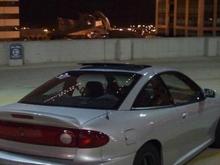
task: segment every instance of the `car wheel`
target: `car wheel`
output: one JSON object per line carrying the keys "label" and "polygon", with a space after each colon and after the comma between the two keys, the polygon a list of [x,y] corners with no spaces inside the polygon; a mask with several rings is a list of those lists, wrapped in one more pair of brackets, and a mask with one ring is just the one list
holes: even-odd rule
{"label": "car wheel", "polygon": [[135,159],[133,165],[161,165],[161,161],[160,154],[157,148],[155,147],[151,144],[147,144],[141,148],[137,153],[135,157]]}
{"label": "car wheel", "polygon": [[220,148],[220,120],[216,128],[215,137],[215,141],[211,146],[211,147],[216,148]]}

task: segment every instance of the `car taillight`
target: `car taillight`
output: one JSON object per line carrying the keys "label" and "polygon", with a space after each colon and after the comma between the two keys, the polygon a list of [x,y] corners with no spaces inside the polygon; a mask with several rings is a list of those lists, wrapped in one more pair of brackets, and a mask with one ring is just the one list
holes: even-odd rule
{"label": "car taillight", "polygon": [[0,121],[0,138],[2,139],[14,141],[39,145],[44,145],[53,146],[64,147],[85,148],[95,148],[103,146],[109,142],[109,137],[105,134],[97,131],[89,130],[76,129],[64,128],[48,126],[44,126],[31,124],[26,124],[3,121]]}

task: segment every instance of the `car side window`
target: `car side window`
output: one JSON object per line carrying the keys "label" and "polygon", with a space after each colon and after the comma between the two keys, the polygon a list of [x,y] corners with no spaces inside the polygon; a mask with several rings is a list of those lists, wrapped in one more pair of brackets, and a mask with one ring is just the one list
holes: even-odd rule
{"label": "car side window", "polygon": [[155,77],[148,82],[140,92],[137,97],[133,105],[133,108],[139,108],[156,107],[170,105],[172,104],[172,100],[165,86],[160,79],[161,78]]}
{"label": "car side window", "polygon": [[203,98],[203,96],[200,87],[197,85],[190,79],[184,75],[180,73],[176,72],[172,72],[168,73],[164,73],[160,75],[161,78],[167,87],[172,97],[175,104],[183,104],[193,102],[197,102]]}

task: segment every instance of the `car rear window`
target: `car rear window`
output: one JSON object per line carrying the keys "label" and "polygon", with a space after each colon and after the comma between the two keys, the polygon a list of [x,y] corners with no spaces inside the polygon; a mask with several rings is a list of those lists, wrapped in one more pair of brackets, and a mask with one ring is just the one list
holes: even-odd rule
{"label": "car rear window", "polygon": [[47,82],[29,94],[19,101],[21,103],[42,105],[61,106],[73,107],[95,109],[118,109],[121,104],[136,83],[140,77],[140,75],[134,73],[120,72],[108,72],[86,71],[74,71],[70,72],[66,72]]}

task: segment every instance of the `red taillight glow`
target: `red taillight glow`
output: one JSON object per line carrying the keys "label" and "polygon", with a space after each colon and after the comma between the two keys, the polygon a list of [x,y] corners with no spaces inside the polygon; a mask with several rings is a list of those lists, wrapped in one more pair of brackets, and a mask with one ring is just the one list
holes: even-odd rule
{"label": "red taillight glow", "polygon": [[64,128],[48,126],[44,126],[31,124],[26,124],[3,121],[0,121],[0,138],[2,139],[14,141],[39,145],[44,145],[53,146],[64,147],[85,148],[95,148],[103,146],[109,142],[109,137],[103,133],[95,131],[76,129]]}

